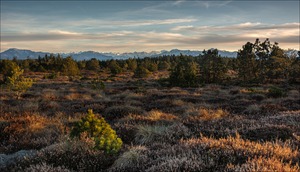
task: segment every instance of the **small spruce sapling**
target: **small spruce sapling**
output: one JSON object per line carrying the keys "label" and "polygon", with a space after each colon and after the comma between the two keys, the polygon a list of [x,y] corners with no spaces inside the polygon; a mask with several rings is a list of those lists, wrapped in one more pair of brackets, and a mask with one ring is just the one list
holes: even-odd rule
{"label": "small spruce sapling", "polygon": [[113,153],[117,153],[120,149],[122,145],[122,141],[121,139],[117,137],[116,133],[111,127],[105,120],[103,117],[99,117],[99,118],[95,115],[91,109],[88,109],[88,114],[79,121],[76,123],[71,132],[71,137],[80,137],[81,133],[82,133],[86,132],[89,138],[90,137],[95,143],[95,149],[103,150],[107,153],[109,154]]}

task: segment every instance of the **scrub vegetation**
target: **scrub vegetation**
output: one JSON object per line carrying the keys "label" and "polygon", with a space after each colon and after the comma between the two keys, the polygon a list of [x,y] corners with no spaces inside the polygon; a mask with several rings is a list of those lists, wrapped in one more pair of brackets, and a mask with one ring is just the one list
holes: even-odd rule
{"label": "scrub vegetation", "polygon": [[300,171],[300,79],[300,58],[285,55],[277,43],[271,44],[268,39],[263,42],[247,43],[239,50],[237,58],[219,57],[217,50],[207,50],[197,57],[183,56],[166,56],[153,58],[101,61],[94,59],[83,61],[74,61],[71,57],[65,58],[52,54],[38,59],[16,60],[0,60],[1,83],[0,104],[0,171],[146,171],[277,171],[296,172]]}

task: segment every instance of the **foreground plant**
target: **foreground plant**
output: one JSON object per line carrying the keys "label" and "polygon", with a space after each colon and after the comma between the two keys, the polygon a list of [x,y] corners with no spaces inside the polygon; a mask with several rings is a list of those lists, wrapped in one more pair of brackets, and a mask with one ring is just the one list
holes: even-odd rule
{"label": "foreground plant", "polygon": [[111,127],[105,120],[103,117],[98,118],[93,112],[91,109],[88,109],[88,114],[84,117],[78,122],[75,125],[71,132],[71,137],[80,137],[83,133],[87,133],[87,137],[91,138],[95,143],[95,149],[103,150],[107,153],[115,153],[119,151],[122,145],[122,141],[121,139],[117,137],[116,133]]}
{"label": "foreground plant", "polygon": [[26,78],[22,76],[24,71],[23,69],[20,69],[17,65],[14,69],[13,67],[11,73],[8,77],[7,75],[6,83],[5,81],[6,84],[9,88],[10,89],[16,92],[17,96],[18,99],[22,93],[26,92],[33,84],[33,80],[29,78]]}

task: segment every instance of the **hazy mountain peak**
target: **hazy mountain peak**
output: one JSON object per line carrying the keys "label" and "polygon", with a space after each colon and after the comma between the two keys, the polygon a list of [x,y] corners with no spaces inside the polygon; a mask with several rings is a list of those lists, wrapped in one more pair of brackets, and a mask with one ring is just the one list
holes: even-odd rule
{"label": "hazy mountain peak", "polygon": [[[170,49],[172,50],[167,50],[155,51],[147,52],[143,51],[141,52],[133,51],[135,52],[118,53],[106,52],[108,53],[100,52],[92,51],[92,50],[76,52],[64,53],[59,53],[63,57],[71,56],[76,60],[88,60],[94,58],[101,60],[118,59],[139,58],[151,57],[155,57],[167,55],[180,55],[180,54],[192,56],[199,56],[200,53],[201,55],[203,50],[190,50]],[[46,54],[52,54],[48,52],[37,52],[29,50],[13,48],[9,49],[0,53],[0,59],[12,59],[15,57],[18,59],[25,59],[29,58],[34,59],[38,58],[39,56],[43,57]],[[230,52],[232,51],[220,50],[219,51],[219,55],[225,57],[236,57],[237,53],[236,51]],[[290,50],[286,52],[288,53],[286,54],[295,54],[296,50]],[[212,48],[210,49],[214,49],[216,48]],[[58,53],[53,53],[56,54]]]}

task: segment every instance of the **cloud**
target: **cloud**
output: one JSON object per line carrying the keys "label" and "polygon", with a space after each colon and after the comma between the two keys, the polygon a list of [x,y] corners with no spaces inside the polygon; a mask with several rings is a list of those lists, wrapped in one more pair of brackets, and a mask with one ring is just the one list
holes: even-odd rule
{"label": "cloud", "polygon": [[198,6],[208,8],[206,9],[213,7],[223,7],[232,2],[233,1],[194,1],[197,3],[194,5]]}
{"label": "cloud", "polygon": [[42,47],[44,50],[51,46],[51,50],[61,50],[57,52],[64,52],[70,49],[70,51],[83,51],[87,50],[102,51],[106,52],[110,51],[117,52],[140,51],[147,51],[167,49],[177,48],[182,49],[197,49],[199,50],[213,47],[228,50],[239,50],[247,41],[254,42],[256,38],[260,38],[262,40],[269,37],[272,42],[279,42],[281,48],[299,48],[299,23],[286,23],[278,25],[270,25],[259,23],[252,23],[249,22],[232,25],[224,26],[193,26],[191,25],[177,26],[173,28],[168,32],[160,31],[135,31],[127,30],[104,32],[92,33],[76,32],[69,30],[50,30],[45,32],[31,33],[6,33],[1,34],[1,47],[2,49],[19,46],[23,48]]}
{"label": "cloud", "polygon": [[81,33],[68,31],[60,30],[50,30],[49,33],[57,34],[64,35],[81,35]]}
{"label": "cloud", "polygon": [[197,21],[197,19],[191,18],[178,18],[174,19],[170,19],[152,20],[123,20],[118,21],[98,20],[94,19],[90,20],[83,20],[76,22],[70,21],[72,22],[68,22],[69,25],[80,26],[89,26],[108,27],[118,26],[125,27],[134,27],[141,26],[160,25],[164,25],[182,23],[187,23]]}
{"label": "cloud", "polygon": [[171,29],[171,30],[176,31],[189,32],[210,33],[218,33],[222,32],[223,34],[230,33],[236,33],[236,34],[248,32],[261,33],[261,32],[270,33],[291,34],[295,35],[296,34],[300,35],[299,34],[300,23],[286,23],[277,25],[273,24],[267,24],[257,23],[245,22],[247,23],[242,23],[238,24],[223,26],[193,26],[189,25],[185,26],[177,26]]}
{"label": "cloud", "polygon": [[181,6],[179,5],[183,3],[187,0],[177,0],[171,4],[175,6]]}
{"label": "cloud", "polygon": [[177,26],[173,28],[171,28],[171,30],[176,31],[187,30],[191,30],[189,29],[193,30],[194,26],[192,25],[189,25],[185,26]]}

